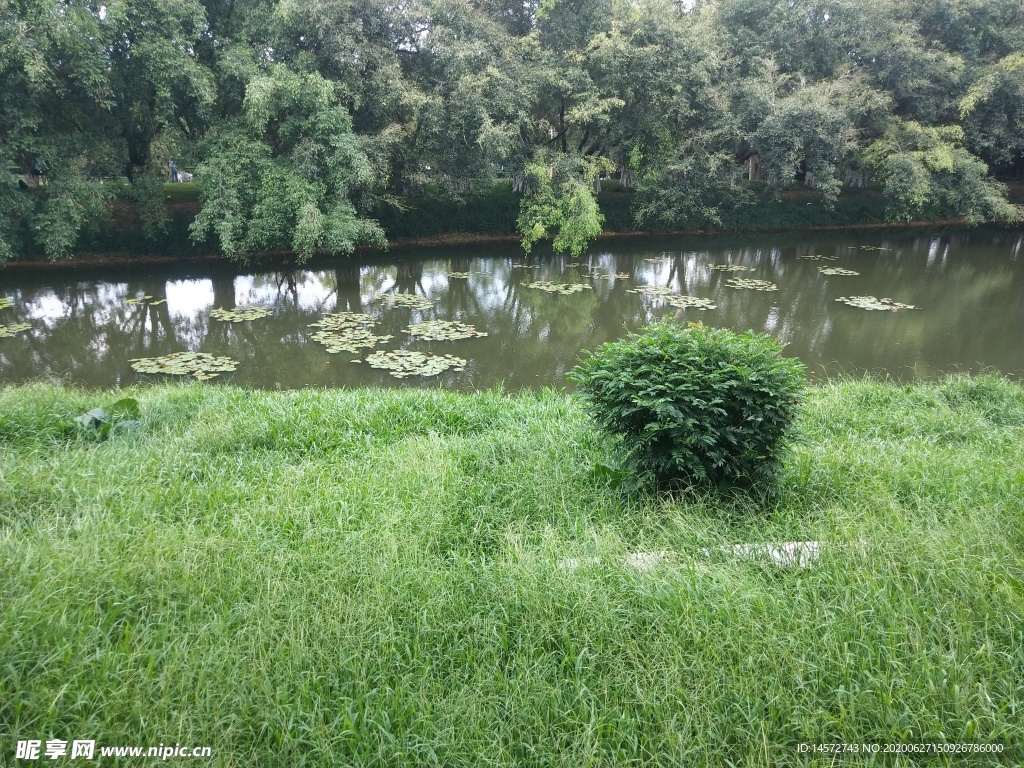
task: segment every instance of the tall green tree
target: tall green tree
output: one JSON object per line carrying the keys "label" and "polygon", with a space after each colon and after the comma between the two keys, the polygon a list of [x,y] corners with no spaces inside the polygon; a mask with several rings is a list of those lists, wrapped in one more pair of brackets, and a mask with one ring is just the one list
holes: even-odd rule
{"label": "tall green tree", "polygon": [[205,144],[205,158],[197,171],[203,180],[202,209],[192,228],[196,238],[213,237],[225,255],[238,258],[255,251],[291,249],[303,260],[318,251],[350,254],[358,243],[385,244],[383,232],[374,221],[360,215],[351,199],[358,188],[372,186],[377,179],[357,137],[353,134],[350,114],[341,103],[340,87],[316,73],[296,73],[283,64],[272,64],[247,84],[242,115],[219,126]]}
{"label": "tall green tree", "polygon": [[1012,53],[981,69],[976,80],[968,89],[960,104],[960,113],[967,143],[973,152],[992,163],[1007,175],[1024,176],[1024,53]]}
{"label": "tall green tree", "polygon": [[1021,221],[1024,210],[1007,202],[1004,186],[989,176],[987,166],[963,146],[964,132],[959,126],[929,127],[914,122],[895,120],[883,137],[870,144],[865,153],[867,161],[883,184],[891,218],[898,220],[911,220],[929,213],[962,216],[973,222],[996,218],[1011,222]]}
{"label": "tall green tree", "polygon": [[83,227],[102,218],[113,188],[93,185],[92,180],[103,174],[116,174],[119,154],[104,134],[114,99],[103,42],[104,34],[99,6],[91,3],[71,2],[57,4],[49,0],[22,0],[0,4],[0,159],[0,262],[22,254],[40,252],[53,260],[69,255]]}
{"label": "tall green tree", "polygon": [[197,60],[195,50],[206,27],[205,10],[197,0],[111,0],[104,8],[102,27],[105,36],[111,91],[110,117],[116,129],[124,176],[128,179],[147,233],[153,237],[165,226],[166,214],[162,185],[167,175],[167,163],[203,135],[210,122],[210,106],[215,100],[212,73]]}

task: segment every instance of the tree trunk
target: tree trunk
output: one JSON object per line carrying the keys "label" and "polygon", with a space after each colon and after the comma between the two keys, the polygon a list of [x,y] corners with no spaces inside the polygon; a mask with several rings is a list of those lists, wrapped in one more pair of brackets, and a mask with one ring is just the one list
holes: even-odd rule
{"label": "tree trunk", "polygon": [[764,174],[762,166],[762,160],[760,154],[755,154],[750,156],[748,163],[748,179],[751,181],[764,179]]}
{"label": "tree trunk", "polygon": [[846,186],[856,188],[862,188],[866,186],[867,176],[866,172],[862,170],[845,169],[843,175],[843,184]]}

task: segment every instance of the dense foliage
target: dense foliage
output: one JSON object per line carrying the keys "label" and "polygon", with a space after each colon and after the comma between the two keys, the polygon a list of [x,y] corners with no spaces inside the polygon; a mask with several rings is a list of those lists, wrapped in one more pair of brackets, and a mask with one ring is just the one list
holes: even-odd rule
{"label": "dense foliage", "polygon": [[782,345],[769,335],[752,333],[738,334],[729,330],[667,321],[606,345],[579,364],[569,375],[601,428],[622,440],[631,469],[640,482],[651,481],[664,486],[682,483],[749,484],[769,480],[777,469],[784,438],[792,425],[805,383],[803,363],[781,356]]}
{"label": "dense foliage", "polygon": [[266,249],[340,253],[383,238],[376,220],[390,215],[399,199],[439,190],[454,201],[503,181],[521,195],[518,228],[526,248],[551,235],[556,249],[577,252],[606,225],[595,202],[598,178],[612,174],[636,193],[633,214],[639,224],[674,227],[713,226],[747,199],[751,180],[777,191],[803,184],[832,205],[844,188],[873,185],[886,193],[891,220],[907,219],[939,210],[973,219],[1020,219],[1001,182],[1024,175],[1024,1],[705,0],[691,4],[659,0],[305,0],[7,0],[0,10],[0,260],[30,253],[64,257],[99,223],[125,179],[152,240],[166,233],[170,219],[161,188],[172,163],[195,172],[205,191],[193,232],[235,257]]}

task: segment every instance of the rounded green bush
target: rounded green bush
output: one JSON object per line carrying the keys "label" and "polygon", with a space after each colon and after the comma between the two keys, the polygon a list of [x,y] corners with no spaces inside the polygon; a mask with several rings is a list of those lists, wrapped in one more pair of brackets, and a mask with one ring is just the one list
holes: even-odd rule
{"label": "rounded green bush", "polygon": [[578,392],[602,429],[623,439],[628,461],[641,483],[652,481],[661,486],[704,483],[745,485],[770,479],[778,468],[783,443],[796,414],[806,383],[804,366],[799,360],[781,356],[783,345],[770,336],[668,321],[656,324],[617,342],[608,343],[587,357],[569,373],[569,379],[578,385]]}

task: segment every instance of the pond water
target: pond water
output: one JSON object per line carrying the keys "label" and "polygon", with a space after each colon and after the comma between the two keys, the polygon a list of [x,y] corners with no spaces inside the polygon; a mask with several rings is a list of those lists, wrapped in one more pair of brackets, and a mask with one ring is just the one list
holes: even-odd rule
{"label": "pond water", "polygon": [[[980,228],[601,240],[580,258],[540,252],[527,259],[515,244],[420,248],[349,260],[315,261],[294,269],[276,265],[229,269],[223,266],[0,272],[0,383],[45,379],[97,386],[120,386],[167,377],[133,370],[132,360],[190,350],[233,359],[238,365],[213,380],[261,388],[385,386],[437,386],[470,392],[503,382],[507,390],[561,386],[580,353],[665,316],[735,329],[769,332],[787,344],[786,353],[803,359],[814,376],[874,373],[909,381],[959,371],[993,370],[1024,377],[1024,230]],[[462,358],[466,364],[429,377],[398,378],[365,362],[371,352],[400,350]],[[365,313],[376,323],[348,325],[389,339],[367,348],[331,353],[314,335],[325,328],[310,325],[335,312]],[[408,332],[409,325],[431,320],[460,321],[487,335],[451,341],[425,340]],[[269,316],[236,322],[214,319],[210,311],[254,306],[269,310]],[[430,302],[423,308],[388,305],[388,296],[414,293]],[[836,299],[867,296],[892,301],[868,310]],[[571,293],[553,293],[531,283],[582,284]],[[713,308],[670,306],[684,295],[706,300]],[[735,280],[770,282],[777,291],[735,286]]]}

